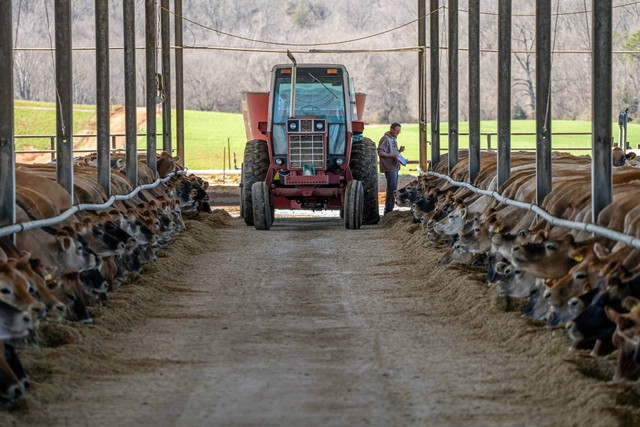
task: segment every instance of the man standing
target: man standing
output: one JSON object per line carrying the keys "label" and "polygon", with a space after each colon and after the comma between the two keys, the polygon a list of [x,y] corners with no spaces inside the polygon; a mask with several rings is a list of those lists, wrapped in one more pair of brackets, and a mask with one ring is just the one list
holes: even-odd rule
{"label": "man standing", "polygon": [[380,159],[380,171],[385,173],[387,187],[386,191],[385,214],[389,212],[393,211],[395,204],[394,193],[397,188],[398,178],[398,172],[400,168],[400,163],[398,159],[399,154],[404,151],[405,147],[403,146],[398,147],[396,139],[401,130],[401,126],[398,122],[390,125],[390,130],[386,132],[379,142],[378,151],[378,155]]}

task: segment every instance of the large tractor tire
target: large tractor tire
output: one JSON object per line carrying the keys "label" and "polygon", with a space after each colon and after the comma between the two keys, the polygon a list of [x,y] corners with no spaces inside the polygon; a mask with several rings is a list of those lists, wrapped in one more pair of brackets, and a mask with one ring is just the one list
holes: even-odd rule
{"label": "large tractor tire", "polygon": [[378,192],[377,151],[375,143],[370,138],[362,138],[361,141],[353,143],[351,151],[350,169],[355,180],[361,181],[364,193],[364,201],[363,224],[377,224],[380,219],[378,199]]}
{"label": "large tractor tire", "polygon": [[252,195],[252,188],[254,183],[258,182],[265,181],[268,169],[270,163],[269,159],[267,143],[263,140],[251,140],[246,143],[242,167],[241,190],[241,199],[240,203],[243,217],[246,225],[254,225]]}
{"label": "large tractor tire", "polygon": [[347,229],[360,229],[362,224],[363,218],[364,196],[363,184],[357,180],[353,180],[348,183],[345,189],[344,214],[344,224]]}
{"label": "large tractor tire", "polygon": [[269,230],[272,224],[273,214],[270,204],[269,192],[265,182],[261,181],[253,184],[252,189],[252,195],[253,217],[254,227],[258,230]]}

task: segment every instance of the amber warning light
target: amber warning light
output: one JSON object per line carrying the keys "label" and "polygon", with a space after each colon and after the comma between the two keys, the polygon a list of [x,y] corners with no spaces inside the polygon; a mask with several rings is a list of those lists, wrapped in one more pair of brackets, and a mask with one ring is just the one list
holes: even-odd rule
{"label": "amber warning light", "polygon": [[338,74],[338,70],[336,69],[327,69],[327,74]]}

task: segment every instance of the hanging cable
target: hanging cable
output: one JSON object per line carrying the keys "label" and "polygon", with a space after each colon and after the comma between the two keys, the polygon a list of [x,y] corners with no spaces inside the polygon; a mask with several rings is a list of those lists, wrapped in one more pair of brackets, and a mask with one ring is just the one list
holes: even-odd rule
{"label": "hanging cable", "polygon": [[[551,55],[549,67],[549,76],[551,79],[551,75],[553,68],[553,53],[555,49],[555,45],[557,37],[559,15],[560,0],[556,0],[556,9],[554,29],[553,35],[553,39],[551,51]],[[551,86],[549,88],[547,96],[547,100],[545,110],[545,117],[544,121],[543,128],[544,137],[547,138],[548,133],[548,125],[550,117],[551,103]]]}
{"label": "hanging cable", "polygon": [[[222,31],[199,23],[183,16],[176,15],[174,12],[161,6],[162,9],[174,15],[174,19],[180,19],[207,30],[212,31],[218,34],[237,39],[256,43],[286,46],[297,46],[301,47],[314,46],[323,46],[350,43],[365,40],[389,33],[413,24],[423,18],[421,17],[420,17],[396,27],[373,34],[352,39],[333,42],[313,43],[292,43],[269,41],[249,38]],[[432,11],[424,17],[425,18],[436,11]],[[444,8],[441,5],[437,10]]]}
{"label": "hanging cable", "polygon": [[[585,6],[585,10],[579,11],[575,11],[559,13],[555,14],[555,16],[565,16],[572,15],[587,14],[591,12],[590,10],[586,10]],[[634,2],[622,4],[620,5],[612,6],[612,9],[620,8],[624,8],[640,4],[640,1],[634,1]],[[527,13],[529,14],[512,14],[513,17],[535,17],[535,14]],[[498,16],[498,13],[492,12],[479,12],[483,15]],[[459,9],[460,12],[467,12],[469,10]]]}
{"label": "hanging cable", "polygon": [[[51,57],[53,66],[53,69],[56,69],[56,63],[53,51],[53,42],[51,34],[50,22],[48,8],[47,4],[47,0],[43,0],[45,11],[47,27],[47,32],[49,40],[50,46]],[[64,139],[66,136],[66,131],[64,114],[62,106],[61,100],[56,81],[55,88],[55,95],[56,99],[59,110],[61,126],[61,132]]]}
{"label": "hanging cable", "polygon": [[17,21],[16,26],[14,41],[14,49],[17,47],[19,30],[20,24],[21,10],[22,4],[22,0],[20,0],[18,7]]}
{"label": "hanging cable", "polygon": [[586,0],[583,0],[583,6],[584,6],[586,29],[587,33],[588,51],[592,53],[591,36],[589,29],[589,21],[588,17],[587,10]]}

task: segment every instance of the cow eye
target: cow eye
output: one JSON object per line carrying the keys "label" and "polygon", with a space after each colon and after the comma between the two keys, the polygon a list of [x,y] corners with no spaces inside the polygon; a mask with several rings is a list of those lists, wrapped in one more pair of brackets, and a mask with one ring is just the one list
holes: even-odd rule
{"label": "cow eye", "polygon": [[6,287],[0,290],[1,293],[5,295],[11,295],[12,293],[11,289]]}
{"label": "cow eye", "polygon": [[556,249],[556,247],[554,243],[546,243],[545,245],[545,249],[553,251],[557,250]]}
{"label": "cow eye", "polygon": [[583,280],[587,278],[587,275],[584,273],[580,273],[576,274],[575,278],[579,280]]}
{"label": "cow eye", "polygon": [[518,236],[523,237],[527,236],[526,235],[526,231],[525,230],[521,230],[518,232]]}
{"label": "cow eye", "polygon": [[72,293],[68,293],[67,296],[67,297],[71,302],[75,302],[77,299],[76,295]]}

